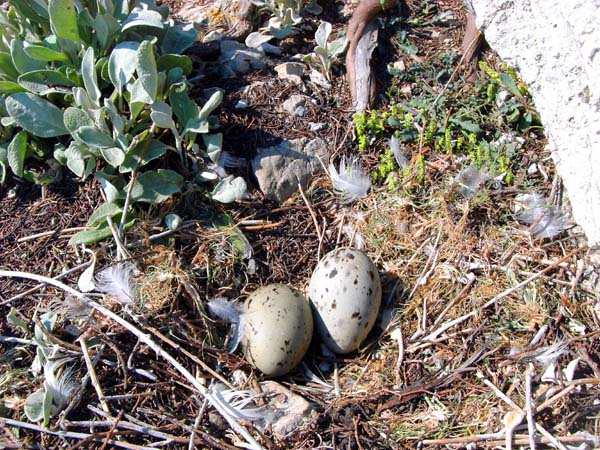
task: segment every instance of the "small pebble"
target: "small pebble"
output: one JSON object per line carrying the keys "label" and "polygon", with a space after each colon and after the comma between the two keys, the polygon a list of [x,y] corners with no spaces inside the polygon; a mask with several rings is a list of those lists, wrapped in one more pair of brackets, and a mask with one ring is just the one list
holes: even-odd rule
{"label": "small pebble", "polygon": [[234,108],[237,110],[245,110],[247,109],[249,105],[247,101],[244,99],[240,99],[235,103]]}

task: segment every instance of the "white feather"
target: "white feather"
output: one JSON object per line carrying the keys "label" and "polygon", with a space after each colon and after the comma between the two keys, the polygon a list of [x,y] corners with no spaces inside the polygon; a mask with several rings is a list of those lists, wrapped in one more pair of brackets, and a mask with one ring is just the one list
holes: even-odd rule
{"label": "white feather", "polygon": [[480,188],[491,178],[489,173],[487,171],[478,169],[476,165],[470,165],[460,171],[456,179],[456,182],[458,186],[458,191],[464,198],[469,199],[476,195]]}
{"label": "white feather", "polygon": [[401,147],[401,141],[396,136],[392,136],[389,142],[390,148],[400,168],[400,169],[404,170],[410,163],[409,159],[403,151]]}
{"label": "white feather", "polygon": [[224,297],[217,297],[210,300],[207,305],[211,315],[225,321],[232,323],[232,338],[228,348],[229,352],[233,353],[239,344],[243,336],[244,330],[244,321],[243,306]]}
{"label": "white feather", "polygon": [[356,159],[347,165],[344,157],[342,157],[339,167],[339,172],[331,162],[329,166],[329,174],[335,191],[342,196],[344,202],[349,203],[358,199],[366,195],[371,185],[370,177],[366,174]]}
{"label": "white feather", "polygon": [[209,389],[209,391],[215,401],[220,404],[227,413],[239,421],[251,421],[264,420],[268,422],[272,419],[272,414],[266,407],[248,408],[247,405],[253,402],[255,397],[250,391],[244,390],[231,390],[221,383],[214,383]]}
{"label": "white feather", "polygon": [[133,273],[136,267],[130,262],[125,262],[106,268],[96,276],[96,289],[104,293],[112,295],[118,299],[122,304],[127,305],[132,304],[135,300],[136,296],[135,291],[135,285],[133,279]]}
{"label": "white feather", "polygon": [[517,199],[523,208],[523,210],[517,217],[518,221],[532,226],[530,232],[534,237],[545,238],[551,238],[561,233],[567,227],[567,220],[558,207],[547,204],[546,200],[541,194],[529,194],[521,196]]}

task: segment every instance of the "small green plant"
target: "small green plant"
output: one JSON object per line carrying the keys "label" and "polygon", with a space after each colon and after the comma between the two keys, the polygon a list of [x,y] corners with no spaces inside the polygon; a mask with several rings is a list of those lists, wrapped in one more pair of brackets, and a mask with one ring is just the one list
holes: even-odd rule
{"label": "small green plant", "polygon": [[331,42],[328,42],[333,26],[328,22],[322,21],[317,29],[315,33],[315,40],[317,45],[314,48],[312,53],[303,57],[302,60],[312,65],[319,67],[322,72],[329,80],[333,64],[346,49],[349,41],[344,37],[341,37]]}
{"label": "small green plant", "polygon": [[526,131],[532,127],[540,125],[540,119],[537,113],[531,106],[531,97],[526,87],[514,70],[503,64],[502,71],[497,71],[493,69],[484,61],[480,61],[479,66],[490,78],[487,90],[487,95],[490,101],[496,101],[498,105],[498,109],[504,121],[512,126],[519,131]]}
{"label": "small green plant", "polygon": [[[74,235],[71,243],[89,243],[111,236],[111,220],[118,221],[119,234],[133,222],[126,220],[131,205],[138,202],[159,203],[181,190],[185,180],[177,169],[183,164],[193,165],[200,176],[193,181],[216,181],[218,177],[206,168],[219,161],[223,135],[212,132],[219,124],[211,114],[222,100],[222,92],[215,92],[201,108],[190,97],[186,77],[192,70],[191,60],[180,53],[195,42],[196,33],[173,24],[167,17],[168,9],[155,6],[152,0],[101,2],[90,0],[50,0],[46,3],[35,0],[14,0],[7,11],[0,9],[0,21],[5,25],[0,31],[0,117],[2,128],[0,147],[0,165],[3,179],[8,167],[15,176],[42,183],[46,178],[27,162],[34,159],[49,166],[64,165],[82,179],[93,175],[99,182],[108,200],[91,215],[88,225],[96,228]],[[222,202],[239,198],[245,185],[241,179],[227,179],[217,184],[211,195]],[[179,163],[170,163],[167,153],[178,154]]]}
{"label": "small green plant", "polygon": [[370,140],[378,138],[382,136],[386,128],[385,119],[375,111],[372,111],[368,116],[366,112],[357,113],[353,116],[358,144],[359,151],[363,151],[367,149]]}
{"label": "small green plant", "polygon": [[259,12],[268,12],[271,16],[266,27],[263,31],[265,34],[269,34],[280,40],[285,38],[292,33],[293,27],[301,23],[302,19],[302,15],[305,11],[317,14],[321,13],[321,9],[314,0],[251,0],[253,4],[259,8]]}
{"label": "small green plant", "polygon": [[380,181],[385,181],[389,190],[394,191],[397,187],[397,178],[394,174],[394,172],[397,168],[397,164],[393,153],[391,149],[387,149],[384,153],[379,156],[379,164],[373,174],[373,182],[376,183]]}

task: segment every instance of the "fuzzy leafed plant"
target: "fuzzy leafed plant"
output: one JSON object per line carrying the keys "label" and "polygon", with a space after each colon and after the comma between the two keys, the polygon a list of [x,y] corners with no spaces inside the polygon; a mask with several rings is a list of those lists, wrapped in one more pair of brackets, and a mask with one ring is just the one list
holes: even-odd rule
{"label": "fuzzy leafed plant", "polygon": [[[191,59],[180,54],[195,42],[196,32],[176,24],[167,18],[168,8],[156,6],[152,0],[9,0],[0,11],[0,115],[2,127],[0,135],[0,181],[4,182],[10,171],[15,176],[41,184],[51,181],[56,167],[65,166],[82,179],[93,175],[100,183],[108,200],[92,214],[88,225],[97,227],[75,236],[72,242],[93,242],[112,235],[108,224],[112,219],[120,224],[120,232],[131,223],[126,220],[129,207],[135,202],[158,203],[181,190],[185,183],[180,168],[191,169],[198,174],[191,184],[218,180],[218,176],[206,168],[219,162],[223,135],[212,132],[219,124],[211,114],[222,100],[222,92],[215,92],[201,108],[189,95],[189,84],[186,78],[192,71]],[[219,200],[235,200],[244,194],[245,184],[242,179],[224,179],[216,185],[212,195]]]}

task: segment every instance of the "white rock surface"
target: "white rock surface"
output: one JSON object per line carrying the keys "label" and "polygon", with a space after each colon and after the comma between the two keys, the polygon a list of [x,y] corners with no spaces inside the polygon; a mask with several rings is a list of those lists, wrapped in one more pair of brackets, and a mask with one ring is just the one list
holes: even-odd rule
{"label": "white rock surface", "polygon": [[306,103],[309,99],[307,96],[295,94],[289,97],[282,105],[282,110],[288,113],[299,117],[303,117],[305,113],[305,107]]}
{"label": "white rock surface", "polygon": [[252,167],[260,188],[268,199],[279,202],[283,202],[293,195],[298,189],[298,183],[304,189],[306,189],[312,177],[324,170],[323,165],[328,163],[328,149],[324,141],[319,138],[312,140],[301,138],[288,141],[284,141],[279,145],[260,149],[252,161]]}
{"label": "white rock surface", "polygon": [[477,25],[491,47],[507,63],[517,69],[524,81],[528,84],[544,126],[552,156],[556,164],[558,172],[563,179],[571,204],[574,218],[584,230],[591,246],[600,243],[600,0],[470,0],[477,19]]}
{"label": "white rock surface", "polygon": [[296,84],[302,84],[302,77],[304,74],[306,66],[304,64],[297,62],[286,62],[275,66],[275,70],[277,73],[279,79],[288,80]]}

